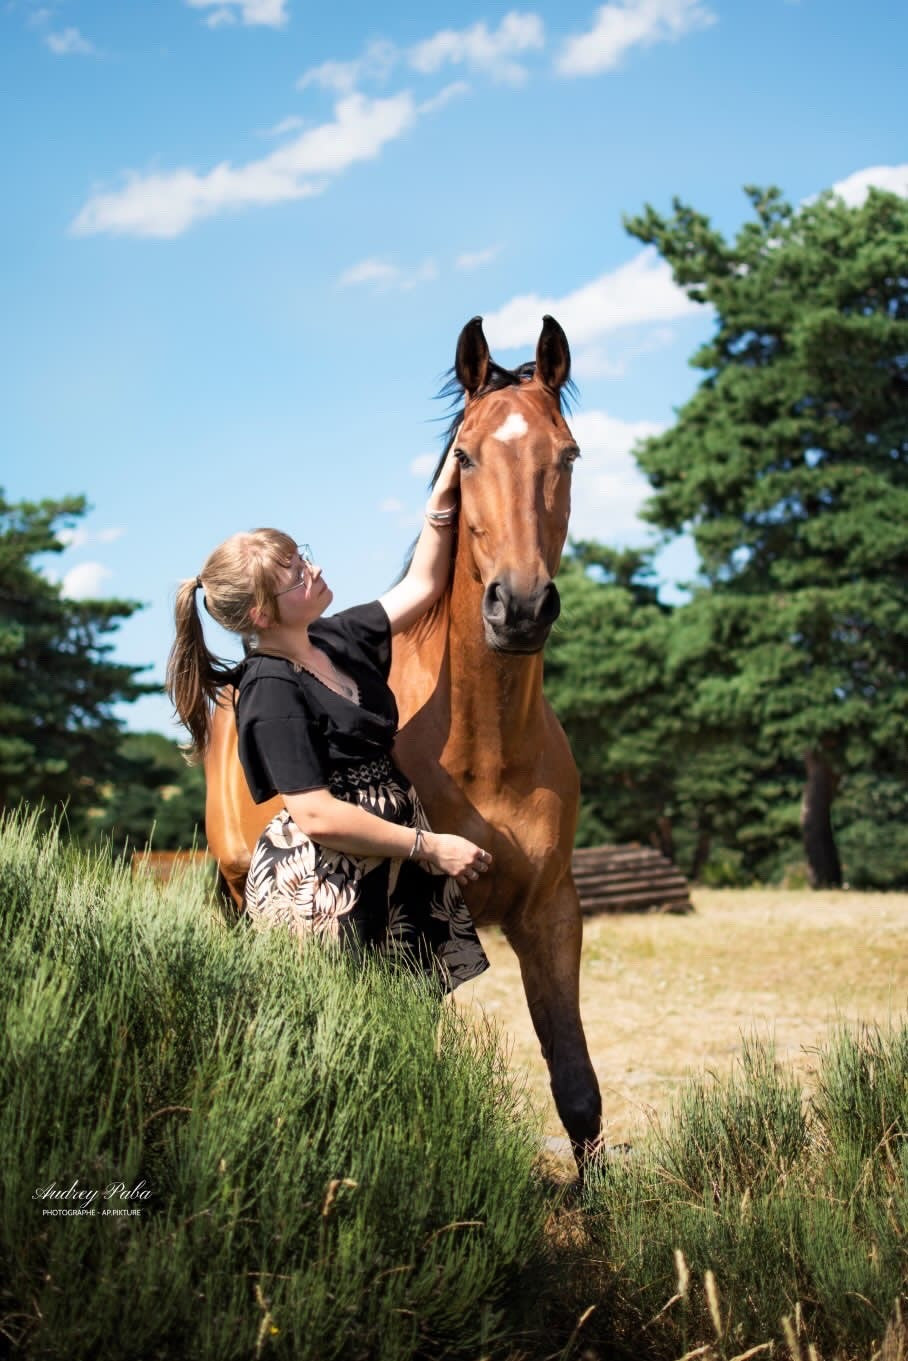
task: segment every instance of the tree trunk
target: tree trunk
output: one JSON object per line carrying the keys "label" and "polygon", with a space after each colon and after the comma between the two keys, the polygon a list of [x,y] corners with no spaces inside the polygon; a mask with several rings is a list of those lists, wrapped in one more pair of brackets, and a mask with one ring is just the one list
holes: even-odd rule
{"label": "tree trunk", "polygon": [[692,860],[689,879],[695,882],[699,880],[710,854],[711,846],[711,831],[705,827],[700,827],[698,831],[697,840]]}
{"label": "tree trunk", "polygon": [[812,888],[839,888],[842,884],[842,873],[831,822],[831,806],[840,780],[819,750],[810,750],[805,755],[806,778],[800,816],[804,849],[808,867],[808,878]]}
{"label": "tree trunk", "polygon": [[673,827],[671,819],[665,816],[657,817],[656,829],[651,833],[650,840],[652,845],[667,859],[674,862],[674,850]]}

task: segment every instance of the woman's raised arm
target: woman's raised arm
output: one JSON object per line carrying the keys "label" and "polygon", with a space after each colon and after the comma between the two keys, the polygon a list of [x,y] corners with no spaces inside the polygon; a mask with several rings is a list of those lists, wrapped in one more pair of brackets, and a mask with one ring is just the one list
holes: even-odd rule
{"label": "woman's raised arm", "polygon": [[[427,503],[425,520],[406,575],[379,599],[389,618],[392,633],[402,632],[424,614],[442,593],[448,581],[453,533],[458,510],[460,469],[453,451],[453,443]],[[432,519],[432,515],[445,518]]]}

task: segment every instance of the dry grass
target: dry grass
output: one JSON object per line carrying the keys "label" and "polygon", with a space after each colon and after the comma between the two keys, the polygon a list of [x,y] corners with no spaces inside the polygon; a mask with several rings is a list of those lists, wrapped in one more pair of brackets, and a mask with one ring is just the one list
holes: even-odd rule
{"label": "dry grass", "polygon": [[[582,1010],[592,1058],[601,1084],[610,1142],[638,1139],[651,1119],[664,1116],[680,1083],[689,1072],[726,1074],[740,1049],[742,1032],[774,1038],[778,1059],[789,1062],[809,1090],[813,1064],[812,1048],[824,1041],[837,1022],[859,1020],[884,1023],[904,1013],[908,999],[908,894],[818,893],[779,890],[695,891],[695,913],[687,917],[630,915],[586,919],[581,986]],[[511,1068],[528,1074],[530,1091],[545,1112],[547,1135],[564,1135],[548,1090],[548,1079],[526,1008],[516,958],[498,929],[480,933],[493,968],[455,995],[460,1008],[485,1008],[513,1043]]]}

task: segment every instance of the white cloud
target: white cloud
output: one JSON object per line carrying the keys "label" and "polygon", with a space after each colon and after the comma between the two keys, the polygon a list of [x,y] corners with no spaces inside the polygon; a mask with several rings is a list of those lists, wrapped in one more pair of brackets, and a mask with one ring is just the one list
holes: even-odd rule
{"label": "white cloud", "polygon": [[504,16],[496,30],[492,30],[482,21],[462,30],[445,29],[411,47],[406,56],[411,68],[424,74],[435,72],[446,64],[463,64],[473,69],[485,71],[496,79],[516,84],[526,79],[527,69],[512,59],[518,54],[544,47],[544,26],[539,15],[512,11]]}
{"label": "white cloud", "polygon": [[500,251],[501,247],[497,245],[474,251],[463,252],[455,258],[455,267],[460,270],[472,270],[489,263],[496,258]]}
{"label": "white cloud", "polygon": [[404,509],[403,503],[397,499],[392,497],[387,497],[379,504],[379,510],[383,513],[398,513]]}
{"label": "white cloud", "polygon": [[76,27],[68,27],[60,32],[51,32],[46,35],[45,41],[49,49],[56,55],[97,55],[97,48],[89,41],[83,37]]}
{"label": "white cloud", "polygon": [[71,548],[78,548],[83,546],[89,540],[89,533],[85,528],[81,526],[77,528],[64,528],[56,532],[56,539],[66,547]]}
{"label": "white cloud", "polygon": [[623,377],[627,373],[628,363],[626,354],[613,357],[609,351],[597,346],[588,346],[572,353],[571,373],[575,378],[592,379],[615,378]]}
{"label": "white cloud", "polygon": [[411,475],[421,478],[427,478],[431,476],[438,461],[438,454],[427,453],[418,456],[410,462],[409,469]]}
{"label": "white cloud", "polygon": [[376,258],[369,258],[350,267],[342,273],[338,281],[340,285],[344,287],[370,283],[390,283],[395,280],[399,272],[397,267],[387,262],[382,261]]}
{"label": "white cloud", "polygon": [[440,92],[418,105],[419,114],[431,114],[446,106],[453,99],[469,93],[471,87],[467,82],[460,80],[444,86]]}
{"label": "white cloud", "polygon": [[307,70],[297,81],[297,88],[302,90],[313,84],[342,94],[349,93],[364,79],[387,79],[397,59],[397,50],[392,42],[382,39],[378,39],[369,43],[361,56],[346,62],[329,60]]}
{"label": "white cloud", "polygon": [[651,493],[650,484],[638,468],[630,451],[637,441],[661,433],[663,426],[651,421],[623,421],[600,409],[576,414],[570,420],[570,426],[583,454],[574,472],[574,493],[569,533],[575,538],[595,538],[609,542],[641,541],[648,531],[637,518],[644,501]]}
{"label": "white cloud", "polygon": [[399,284],[400,288],[406,291],[426,282],[430,282],[438,277],[438,269],[435,261],[430,258],[424,261],[414,270],[405,274]]}
{"label": "white cloud", "polygon": [[636,46],[646,46],[665,41],[676,41],[686,32],[716,23],[716,15],[699,0],[617,0],[599,7],[592,27],[588,32],[570,37],[564,43],[556,62],[556,71],[565,76],[592,75],[616,68],[627,51]]}
{"label": "white cloud", "polygon": [[73,599],[83,599],[94,598],[99,595],[103,582],[112,575],[111,570],[99,562],[88,561],[74,567],[64,575],[61,585],[63,595]]}
{"label": "white cloud", "polygon": [[67,548],[72,549],[79,548],[90,542],[112,542],[122,537],[125,532],[123,528],[116,527],[106,528],[96,531],[90,531],[81,525],[74,528],[63,528],[56,533],[56,538]]}
{"label": "white cloud", "polygon": [[261,159],[236,168],[226,161],[203,175],[189,169],[149,174],[130,173],[125,188],[94,194],[81,209],[70,230],[77,236],[105,233],[164,238],[176,238],[197,221],[225,211],[304,198],[322,192],[328,179],[360,161],[374,159],[386,144],[402,135],[415,120],[415,108],[408,92],[374,101],[356,93],[336,103],[334,120],[309,129]]}
{"label": "white cloud", "polygon": [[528,294],[514,298],[484,320],[484,330],[491,346],[505,349],[536,343],[544,314],[553,315],[563,327],[571,344],[582,344],[614,330],[637,323],[670,320],[698,312],[701,305],[691,302],[684,291],[674,283],[669,265],[660,259],[653,247],[646,247],[627,263],[560,298]]}
{"label": "white cloud", "polygon": [[261,130],[259,135],[267,137],[281,137],[298,130],[305,126],[305,120],[297,115],[290,115],[281,120],[270,128]]}
{"label": "white cloud", "polygon": [[235,12],[228,8],[219,8],[212,11],[204,21],[207,26],[212,29],[224,26],[230,26],[235,25],[237,21]]}
{"label": "white cloud", "polygon": [[639,357],[667,347],[674,341],[674,332],[668,327],[659,327],[646,334],[635,344],[623,347],[605,347],[594,345],[582,347],[572,355],[572,371],[576,377],[591,379],[623,377],[627,372],[632,361]]}
{"label": "white cloud", "polygon": [[864,202],[871,187],[887,190],[903,197],[908,197],[908,163],[898,166],[878,166],[858,171],[833,185],[833,192],[840,196],[849,206],[858,206]]}
{"label": "white cloud", "polygon": [[412,270],[405,270],[398,266],[375,257],[371,257],[351,266],[340,275],[337,283],[342,287],[358,286],[372,284],[379,291],[386,291],[391,288],[403,291],[408,291],[423,283],[432,281],[438,276],[438,269],[433,259],[427,259]]}
{"label": "white cloud", "polygon": [[[492,31],[483,21],[463,30],[443,30],[403,50],[387,39],[379,38],[370,42],[359,56],[345,61],[330,59],[306,70],[295,84],[300,91],[315,86],[343,95],[356,89],[365,81],[385,81],[400,62],[423,75],[433,74],[447,64],[463,65],[490,75],[495,79],[518,84],[526,79],[527,70],[513,59],[515,55],[544,46],[544,27],[537,15],[509,12]],[[465,80],[455,80],[419,105],[419,113],[435,112],[453,99],[467,93],[471,87]]]}
{"label": "white cloud", "polygon": [[206,22],[213,27],[225,22],[232,22],[238,9],[242,24],[252,26],[266,26],[278,28],[285,26],[289,19],[288,0],[185,0],[191,8],[214,10],[214,14],[209,16]]}
{"label": "white cloud", "polygon": [[327,60],[319,65],[306,70],[296,83],[296,87],[301,90],[313,85],[343,93],[347,93],[355,88],[363,73],[360,60],[345,62]]}

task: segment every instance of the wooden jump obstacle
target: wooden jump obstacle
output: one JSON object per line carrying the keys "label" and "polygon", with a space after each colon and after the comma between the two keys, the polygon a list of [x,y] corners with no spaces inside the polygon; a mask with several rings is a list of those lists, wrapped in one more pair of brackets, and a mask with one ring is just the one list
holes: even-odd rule
{"label": "wooden jump obstacle", "polygon": [[628,911],[685,913],[693,910],[687,880],[674,864],[655,849],[639,845],[605,845],[575,850],[572,859],[572,868],[583,915]]}
{"label": "wooden jump obstacle", "polygon": [[[687,881],[677,868],[656,850],[638,845],[622,846],[607,845],[574,851],[571,863],[583,914],[634,911],[684,913],[692,910]],[[207,851],[136,852],[132,859],[132,874],[146,875],[158,882],[167,882],[175,872],[196,865],[213,865],[213,860]]]}
{"label": "wooden jump obstacle", "polygon": [[167,883],[176,872],[198,865],[214,865],[213,859],[206,850],[191,851],[181,850],[179,851],[150,851],[134,852],[132,856],[131,869],[133,877],[142,875],[161,883]]}

